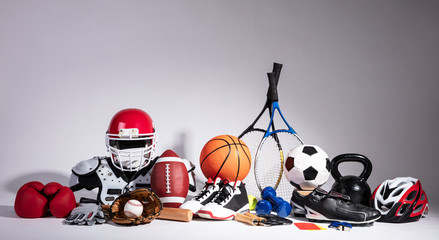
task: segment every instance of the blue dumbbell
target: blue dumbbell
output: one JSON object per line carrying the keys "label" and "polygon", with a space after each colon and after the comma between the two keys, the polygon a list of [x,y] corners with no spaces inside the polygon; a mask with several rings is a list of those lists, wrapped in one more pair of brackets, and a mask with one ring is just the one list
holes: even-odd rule
{"label": "blue dumbbell", "polygon": [[256,205],[255,210],[258,215],[267,215],[271,213],[272,209],[272,205],[269,201],[265,200],[259,200]]}
{"label": "blue dumbbell", "polygon": [[276,197],[276,191],[271,187],[265,187],[261,193],[261,197],[265,200],[267,200],[271,203],[273,210],[274,211],[281,217],[287,217],[291,212],[291,205],[280,197]]}

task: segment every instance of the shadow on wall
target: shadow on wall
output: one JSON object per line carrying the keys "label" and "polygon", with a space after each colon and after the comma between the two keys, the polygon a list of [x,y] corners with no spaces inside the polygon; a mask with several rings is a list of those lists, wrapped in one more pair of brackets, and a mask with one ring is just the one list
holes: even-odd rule
{"label": "shadow on wall", "polygon": [[180,132],[175,138],[174,144],[172,148],[171,149],[177,153],[180,157],[187,160],[191,162],[191,166],[195,168],[193,172],[191,174],[195,181],[195,185],[196,189],[195,192],[193,192],[189,191],[188,195],[188,199],[194,196],[202,189],[205,184],[207,180],[203,174],[199,166],[199,163],[198,158],[192,158],[188,153],[187,149],[191,146],[189,146],[190,140],[190,135],[186,132]]}
{"label": "shadow on wall", "polygon": [[12,206],[8,206],[0,205],[0,217],[11,218],[20,218],[15,212],[14,207]]}
{"label": "shadow on wall", "polygon": [[176,152],[180,157],[184,159],[188,159],[186,148],[187,149],[188,134],[185,132],[181,132],[176,136],[175,143],[173,146],[172,150]]}
{"label": "shadow on wall", "polygon": [[26,183],[32,181],[38,181],[44,184],[46,184],[50,182],[57,182],[61,184],[61,185],[68,186],[70,176],[67,175],[63,173],[55,172],[37,172],[33,173],[27,174],[8,180],[3,187],[3,189],[5,189],[9,192],[16,193],[19,189],[22,186]]}

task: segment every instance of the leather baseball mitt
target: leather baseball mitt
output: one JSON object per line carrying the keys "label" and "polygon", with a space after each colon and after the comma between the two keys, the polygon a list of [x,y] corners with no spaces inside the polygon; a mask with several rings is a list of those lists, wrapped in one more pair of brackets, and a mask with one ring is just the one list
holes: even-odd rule
{"label": "leather baseball mitt", "polygon": [[[147,189],[138,189],[131,192],[128,192],[121,195],[113,202],[110,208],[107,212],[108,218],[117,224],[126,225],[134,225],[145,224],[149,223],[157,217],[162,212],[163,208],[162,204],[157,195],[153,192]],[[142,215],[136,218],[131,217],[127,217],[124,213],[124,207],[127,201],[132,199],[137,200],[143,204],[143,210]]]}

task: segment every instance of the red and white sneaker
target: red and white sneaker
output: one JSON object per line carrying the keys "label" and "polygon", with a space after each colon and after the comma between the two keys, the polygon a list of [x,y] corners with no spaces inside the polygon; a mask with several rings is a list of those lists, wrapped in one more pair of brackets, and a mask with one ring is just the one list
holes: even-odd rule
{"label": "red and white sneaker", "polygon": [[179,208],[186,209],[188,209],[192,211],[194,215],[197,215],[199,210],[204,206],[213,200],[214,198],[224,185],[220,178],[218,176],[213,182],[213,180],[209,178],[204,187],[202,191],[196,196],[190,200],[181,205]]}
{"label": "red and white sneaker", "polygon": [[209,203],[204,206],[198,211],[198,215],[203,218],[221,220],[229,220],[233,219],[236,213],[249,212],[249,205],[245,184],[240,181],[233,182],[229,182],[225,179],[223,188],[219,191],[215,198]]}

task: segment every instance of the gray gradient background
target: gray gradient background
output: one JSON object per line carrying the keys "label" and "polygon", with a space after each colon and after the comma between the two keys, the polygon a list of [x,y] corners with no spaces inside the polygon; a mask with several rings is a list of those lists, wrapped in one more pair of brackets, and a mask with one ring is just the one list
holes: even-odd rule
{"label": "gray gradient background", "polygon": [[[385,179],[401,176],[412,176],[421,179],[431,203],[439,200],[436,182],[438,173],[439,97],[439,1],[433,1],[148,1],[1,1],[0,5],[0,143],[2,170],[0,188],[3,193],[14,193],[24,182],[32,180],[67,182],[71,167],[79,161],[98,155],[105,155],[104,133],[111,116],[122,108],[133,107],[144,109],[153,117],[159,134],[159,152],[171,147],[187,158],[197,160],[202,147],[208,139],[221,134],[237,135],[251,123],[263,105],[267,86],[266,73],[271,70],[273,60],[284,64],[279,87],[280,103],[285,115],[307,143],[319,145],[332,157],[342,153],[355,152],[364,154],[372,160],[374,169],[368,183],[374,188]],[[348,164],[343,170],[345,174],[359,172],[358,167]],[[331,179],[324,188],[330,188]]]}

